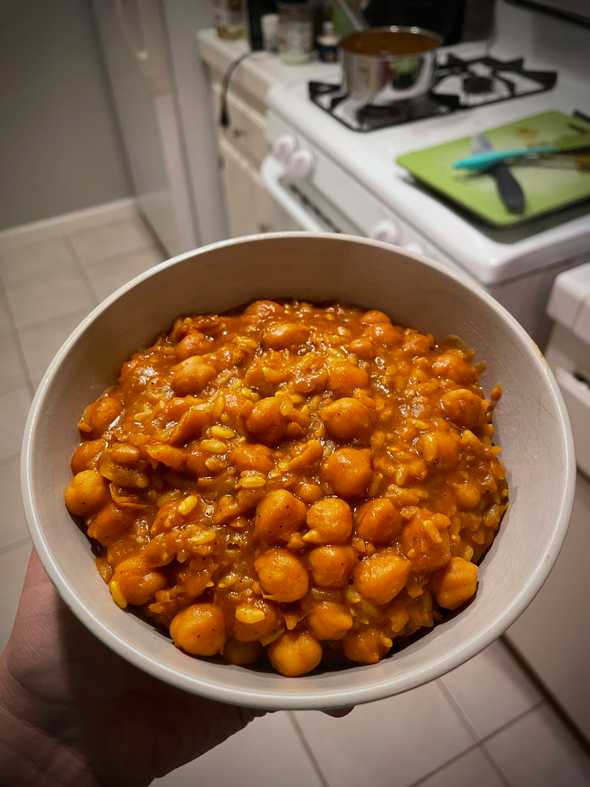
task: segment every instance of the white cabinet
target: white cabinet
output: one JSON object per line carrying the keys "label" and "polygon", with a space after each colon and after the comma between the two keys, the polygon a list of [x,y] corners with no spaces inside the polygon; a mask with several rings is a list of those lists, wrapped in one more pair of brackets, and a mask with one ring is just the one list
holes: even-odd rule
{"label": "white cabinet", "polygon": [[237,150],[225,140],[220,140],[220,147],[222,158],[222,177],[227,211],[230,237],[272,231],[272,202],[262,183],[259,174]]}
{"label": "white cabinet", "polygon": [[[276,221],[276,210],[259,174],[262,162],[269,150],[265,132],[266,128],[265,108],[257,96],[234,78],[227,96],[227,107],[230,125],[226,128],[219,126],[217,135],[220,154],[221,177],[227,214],[227,222],[230,237],[274,231]],[[213,62],[209,57],[207,61],[213,107],[213,115],[217,123],[220,115],[221,91],[223,72],[218,61]],[[225,69],[232,60],[228,59],[224,65]]]}

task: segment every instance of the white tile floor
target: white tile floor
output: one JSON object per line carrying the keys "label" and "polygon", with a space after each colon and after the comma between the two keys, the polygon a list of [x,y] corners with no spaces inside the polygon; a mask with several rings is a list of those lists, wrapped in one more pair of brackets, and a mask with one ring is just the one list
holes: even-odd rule
{"label": "white tile floor", "polygon": [[[162,787],[224,787],[236,784],[260,787],[351,787],[362,784],[372,787],[403,787],[420,784],[424,787],[579,787],[590,784],[590,758],[502,643],[498,641],[476,657],[441,680],[401,696],[357,708],[341,720],[315,712],[280,713],[261,718],[211,752],[156,783]],[[63,237],[26,243],[0,254],[0,495],[3,516],[0,525],[0,649],[9,636],[30,548],[18,487],[18,458],[22,429],[32,394],[54,352],[89,309],[117,286],[164,258],[162,253],[139,217],[80,231],[64,227]]]}

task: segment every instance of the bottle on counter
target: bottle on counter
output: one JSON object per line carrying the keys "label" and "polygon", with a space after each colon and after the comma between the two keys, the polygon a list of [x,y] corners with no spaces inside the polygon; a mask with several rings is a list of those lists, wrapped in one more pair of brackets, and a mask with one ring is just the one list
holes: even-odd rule
{"label": "bottle on counter", "polygon": [[339,37],[336,35],[333,22],[328,20],[323,23],[322,32],[317,41],[318,57],[321,62],[332,63],[338,61],[338,51]]}
{"label": "bottle on counter", "polygon": [[224,39],[237,39],[242,38],[245,34],[245,17],[243,0],[215,0],[214,4],[215,24],[218,36]]}
{"label": "bottle on counter", "polygon": [[278,38],[278,49],[281,59],[287,64],[299,64],[307,62],[311,59],[313,51],[313,42],[314,36],[312,7],[308,2],[295,0],[288,1],[278,2],[279,21]]}

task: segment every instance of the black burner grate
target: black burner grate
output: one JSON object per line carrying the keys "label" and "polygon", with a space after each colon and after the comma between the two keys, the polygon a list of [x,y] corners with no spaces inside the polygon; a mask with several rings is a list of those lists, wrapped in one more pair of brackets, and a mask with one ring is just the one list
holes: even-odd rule
{"label": "black burner grate", "polygon": [[547,91],[553,88],[557,81],[557,72],[526,69],[522,58],[503,61],[488,55],[480,57],[465,59],[449,53],[437,62],[432,90],[426,95],[416,99],[396,101],[385,105],[369,105],[359,106],[349,101],[346,93],[340,85],[314,81],[308,83],[309,96],[312,102],[350,129],[359,132],[367,132],[462,110],[470,109]]}

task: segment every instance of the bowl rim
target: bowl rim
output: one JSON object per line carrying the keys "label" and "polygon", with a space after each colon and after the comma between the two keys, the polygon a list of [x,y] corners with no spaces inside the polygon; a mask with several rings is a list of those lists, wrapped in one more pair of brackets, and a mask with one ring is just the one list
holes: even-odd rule
{"label": "bowl rim", "polygon": [[[568,526],[575,492],[576,464],[569,416],[556,380],[539,348],[513,316],[480,286],[438,262],[388,243],[353,235],[288,231],[244,236],[212,243],[177,255],[138,275],[106,297],[81,321],[64,342],[49,365],[35,393],[25,425],[21,453],[21,488],[27,522],[34,546],[51,580],[65,603],[81,622],[107,646],[136,667],[176,687],[213,700],[267,710],[292,709],[325,709],[352,706],[381,699],[410,690],[438,678],[473,657],[503,633],[525,610],[545,581],[560,551]],[[364,685],[348,689],[329,689],[322,691],[306,691],[303,686],[296,694],[273,689],[227,687],[198,675],[182,675],[172,668],[155,660],[147,653],[114,635],[106,624],[85,607],[72,583],[61,570],[46,540],[43,525],[35,508],[32,484],[36,431],[48,390],[69,352],[89,325],[96,321],[109,306],[143,281],[187,259],[207,254],[218,249],[246,243],[296,238],[340,240],[393,252],[426,265],[453,279],[500,316],[525,346],[554,400],[559,417],[565,457],[563,494],[551,537],[545,549],[545,559],[533,567],[527,580],[502,613],[480,630],[455,646],[443,657],[432,659],[419,671],[413,671],[401,676],[394,671],[385,679],[371,681],[369,667]]]}

